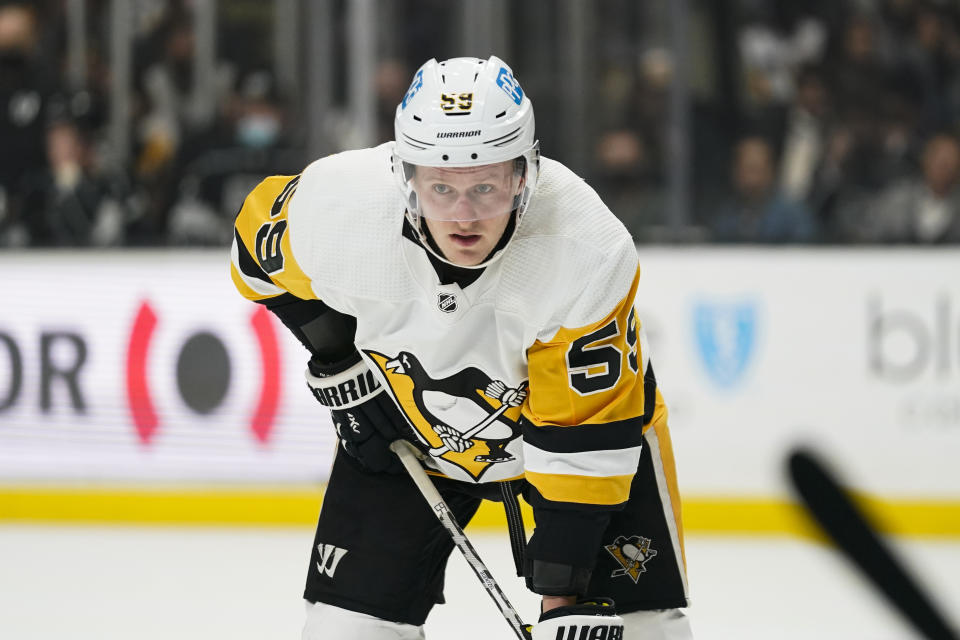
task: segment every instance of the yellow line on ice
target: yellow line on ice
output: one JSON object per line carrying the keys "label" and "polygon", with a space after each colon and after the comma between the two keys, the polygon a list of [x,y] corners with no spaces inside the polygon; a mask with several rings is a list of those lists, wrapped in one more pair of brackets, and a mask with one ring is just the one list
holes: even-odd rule
{"label": "yellow line on ice", "polygon": [[[316,520],[322,498],[322,487],[169,488],[143,487],[132,488],[0,486],[0,522],[153,524],[190,525],[312,526]],[[818,535],[799,507],[787,500],[749,498],[737,496],[712,497],[686,496],[683,500],[684,531],[693,534],[790,536],[819,539]],[[861,496],[858,502],[874,519],[882,531],[901,536],[960,538],[960,500],[884,499],[873,496]],[[470,525],[469,530],[505,528],[505,518],[501,505],[485,501]],[[532,509],[520,501],[529,532],[533,526]]]}

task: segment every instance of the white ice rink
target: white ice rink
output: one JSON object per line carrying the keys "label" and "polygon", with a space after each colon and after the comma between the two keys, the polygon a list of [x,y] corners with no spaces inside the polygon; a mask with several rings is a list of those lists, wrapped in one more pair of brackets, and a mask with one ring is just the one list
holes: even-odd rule
{"label": "white ice rink", "polygon": [[[298,639],[303,610],[300,596],[312,534],[309,528],[267,529],[6,525],[0,526],[0,639],[141,640]],[[871,590],[827,547],[793,538],[755,538],[691,536],[686,540],[693,605],[690,613],[697,639],[766,640],[891,640],[915,637]],[[436,608],[427,624],[427,637],[433,639],[481,640],[508,639],[513,635],[456,551],[447,574],[447,604]],[[960,619],[960,543],[900,539],[894,543],[955,620]],[[471,538],[524,619],[534,619],[537,603],[514,575],[506,536],[472,533]],[[389,543],[385,537],[383,562],[390,562]]]}

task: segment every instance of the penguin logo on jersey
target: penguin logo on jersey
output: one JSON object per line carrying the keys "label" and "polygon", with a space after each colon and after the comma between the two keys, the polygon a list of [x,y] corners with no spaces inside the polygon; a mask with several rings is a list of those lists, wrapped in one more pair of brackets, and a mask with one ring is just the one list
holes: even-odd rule
{"label": "penguin logo on jersey", "polygon": [[611,577],[628,576],[637,584],[641,574],[647,571],[646,564],[650,559],[657,555],[657,551],[650,548],[651,539],[640,536],[632,536],[628,538],[619,535],[613,543],[604,547],[622,567],[612,572]]}
{"label": "penguin logo on jersey", "polygon": [[364,351],[381,370],[391,390],[430,456],[455,464],[477,480],[493,465],[516,460],[506,447],[520,435],[519,419],[521,407],[527,395],[526,381],[515,387],[491,377],[476,367],[469,367],[444,378],[437,379],[429,375],[415,355],[402,351],[394,357],[368,350]]}

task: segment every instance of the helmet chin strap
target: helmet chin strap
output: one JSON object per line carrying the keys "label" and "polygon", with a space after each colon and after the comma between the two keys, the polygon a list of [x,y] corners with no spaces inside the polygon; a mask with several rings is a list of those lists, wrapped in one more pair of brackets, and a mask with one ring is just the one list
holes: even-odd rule
{"label": "helmet chin strap", "polygon": [[451,266],[462,269],[483,269],[499,258],[510,241],[516,233],[517,225],[516,208],[511,213],[511,217],[498,242],[488,255],[478,265],[462,265],[454,263],[444,256],[442,251],[437,245],[424,222],[424,218],[421,214],[417,216],[417,224],[413,226],[424,248],[440,261]]}

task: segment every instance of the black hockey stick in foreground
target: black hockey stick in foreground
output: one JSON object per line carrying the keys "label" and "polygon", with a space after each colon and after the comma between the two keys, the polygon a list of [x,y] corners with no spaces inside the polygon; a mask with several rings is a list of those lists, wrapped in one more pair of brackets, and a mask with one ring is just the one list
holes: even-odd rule
{"label": "black hockey stick in foreground", "polygon": [[956,633],[900,561],[883,542],[861,511],[857,508],[844,490],[812,452],[800,449],[792,452],[788,459],[789,475],[795,489],[815,520],[840,549],[870,580],[886,597],[890,604],[906,617],[923,636],[931,640],[958,640]]}
{"label": "black hockey stick in foreground", "polygon": [[522,620],[508,600],[495,580],[454,518],[445,502],[419,463],[417,457],[418,451],[409,443],[403,440],[397,440],[390,444],[390,449],[396,453],[414,482],[430,506],[433,512],[450,535],[454,543],[463,555],[509,625],[520,640],[530,640],[531,636]]}

